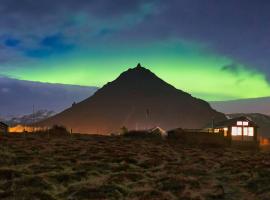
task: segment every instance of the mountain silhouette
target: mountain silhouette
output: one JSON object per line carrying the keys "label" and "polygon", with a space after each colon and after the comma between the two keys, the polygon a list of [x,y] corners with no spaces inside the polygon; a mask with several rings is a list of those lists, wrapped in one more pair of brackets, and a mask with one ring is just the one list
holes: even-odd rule
{"label": "mountain silhouette", "polygon": [[149,70],[138,64],[137,67],[128,70],[124,72],[115,80],[106,84],[92,96],[81,102],[74,105],[70,108],[48,119],[37,124],[40,126],[51,126],[55,124],[63,125],[75,132],[81,133],[108,134],[119,131],[121,127],[125,126],[129,129],[146,129],[158,126],[167,130],[175,128],[201,128],[214,119],[225,119],[224,115],[212,109],[208,103],[200,99],[195,98],[187,93],[177,89],[171,85],[162,80]]}

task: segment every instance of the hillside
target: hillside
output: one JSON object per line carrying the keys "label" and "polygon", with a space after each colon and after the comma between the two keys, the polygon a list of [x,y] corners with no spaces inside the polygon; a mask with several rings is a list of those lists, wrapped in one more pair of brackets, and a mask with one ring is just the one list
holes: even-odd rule
{"label": "hillside", "polygon": [[174,200],[179,199],[188,200],[268,200],[270,195],[270,152],[245,151],[229,148],[193,147],[179,141],[174,141],[146,139],[132,139],[116,137],[88,136],[75,135],[68,137],[62,137],[58,138],[33,136],[20,134],[1,137],[0,156],[0,199],[5,200],[24,200],[28,199],[57,200],[108,200]]}
{"label": "hillside", "polygon": [[223,101],[209,102],[212,107],[217,110],[223,113],[228,113],[226,114],[233,113],[261,113],[266,115],[270,115],[270,97],[261,97],[263,98],[258,98],[244,99],[228,101]]}
{"label": "hillside", "polygon": [[22,124],[20,125],[28,125],[34,123],[32,122],[36,122],[41,121],[50,117],[56,114],[55,112],[46,110],[45,109],[43,110],[39,110],[34,113],[20,116],[8,117],[2,120],[5,122],[5,123],[11,126]]}
{"label": "hillside", "polygon": [[87,133],[108,134],[112,132],[118,132],[121,127],[125,126],[129,129],[147,129],[158,125],[164,129],[169,129],[181,127],[184,128],[201,128],[214,118],[219,119],[225,119],[224,115],[212,109],[208,103],[200,99],[194,98],[189,94],[173,87],[159,78],[149,70],[138,65],[137,67],[128,70],[124,72],[115,80],[108,83],[100,89],[91,97],[77,104],[57,115],[37,124],[39,126],[50,126],[54,124],[58,124],[63,125],[73,130],[73,132]]}

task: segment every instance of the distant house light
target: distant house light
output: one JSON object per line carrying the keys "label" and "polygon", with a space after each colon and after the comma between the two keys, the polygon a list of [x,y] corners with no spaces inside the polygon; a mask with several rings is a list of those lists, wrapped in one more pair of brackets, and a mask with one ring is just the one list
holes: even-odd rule
{"label": "distant house light", "polygon": [[222,129],[224,130],[224,136],[227,137],[228,135],[228,130],[230,130],[226,127]]}

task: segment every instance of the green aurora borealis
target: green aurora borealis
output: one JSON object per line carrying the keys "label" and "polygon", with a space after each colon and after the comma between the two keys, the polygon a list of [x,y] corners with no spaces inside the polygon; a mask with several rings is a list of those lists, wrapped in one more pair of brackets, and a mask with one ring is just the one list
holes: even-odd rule
{"label": "green aurora borealis", "polygon": [[[270,87],[263,73],[261,73],[232,59],[210,51],[201,44],[170,40],[161,42],[146,42],[142,44],[109,43],[109,44],[96,45],[92,48],[78,48],[68,54],[51,56],[50,58],[45,58],[30,62],[18,64],[12,68],[7,68],[2,74],[24,80],[38,81],[42,82],[71,84],[100,87],[106,83],[115,79],[123,71],[135,66],[139,62],[145,67],[149,69],[165,81],[180,89],[190,93],[194,96],[207,100],[225,100],[269,96],[270,92]],[[228,69],[223,66],[234,65],[233,69]]]}

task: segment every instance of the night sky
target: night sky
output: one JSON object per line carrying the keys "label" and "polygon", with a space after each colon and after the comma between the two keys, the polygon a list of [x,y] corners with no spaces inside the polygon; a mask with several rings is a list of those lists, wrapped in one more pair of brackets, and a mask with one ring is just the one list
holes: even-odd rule
{"label": "night sky", "polygon": [[174,86],[206,100],[222,100],[270,96],[270,0],[264,0],[123,0],[0,0],[0,76],[26,80],[55,83],[73,84],[89,86],[100,86],[114,79],[123,71],[140,63]]}

